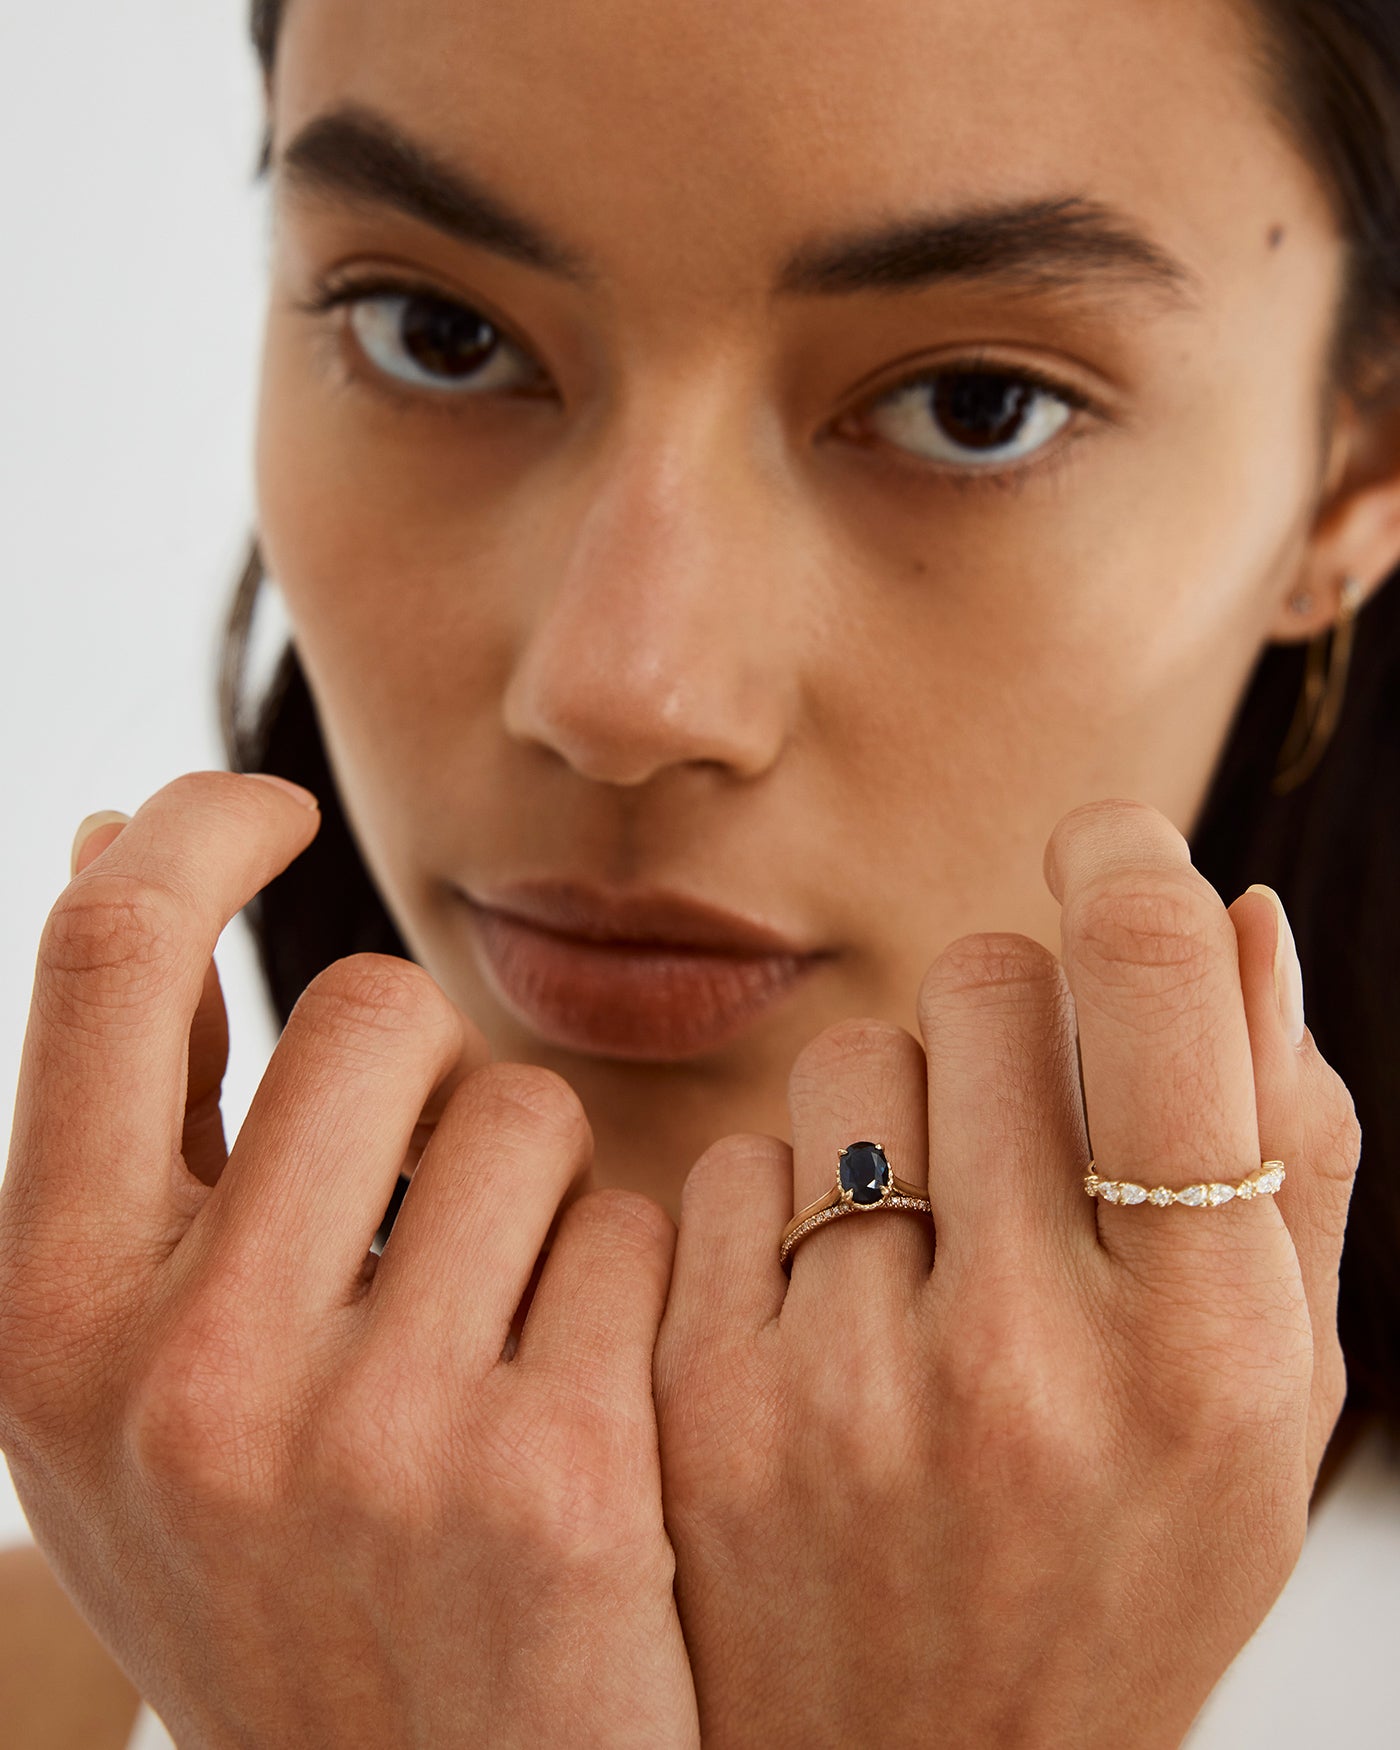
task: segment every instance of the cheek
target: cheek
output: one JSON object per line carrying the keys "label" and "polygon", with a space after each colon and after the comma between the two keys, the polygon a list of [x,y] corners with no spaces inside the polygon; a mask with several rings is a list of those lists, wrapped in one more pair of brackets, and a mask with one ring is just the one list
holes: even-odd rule
{"label": "cheek", "polygon": [[474,564],[485,533],[475,525],[473,501],[458,478],[453,515],[441,514],[449,498],[438,483],[428,490],[403,441],[383,421],[393,418],[348,405],[348,392],[323,381],[305,338],[273,318],[265,336],[256,433],[255,468],[260,542],[267,569],[285,603],[309,680],[323,710],[334,716],[342,739],[423,738],[428,725],[452,726],[499,665],[499,632],[484,576],[491,568]]}
{"label": "cheek", "polygon": [[1162,420],[1150,437],[1108,439],[1063,489],[993,516],[970,517],[951,543],[942,539],[932,568],[946,572],[947,588],[931,577],[940,610],[922,645],[942,670],[942,683],[966,698],[985,724],[1007,714],[1052,742],[1089,711],[1103,725],[1130,724],[1235,672],[1266,638],[1277,592],[1300,543],[1307,503],[1306,446],[1296,443],[1297,419],[1246,425],[1238,410],[1200,402],[1188,413]]}

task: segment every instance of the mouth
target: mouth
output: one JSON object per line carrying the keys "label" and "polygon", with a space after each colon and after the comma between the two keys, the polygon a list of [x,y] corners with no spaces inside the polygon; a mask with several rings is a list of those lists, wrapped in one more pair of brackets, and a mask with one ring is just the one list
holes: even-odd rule
{"label": "mouth", "polygon": [[665,892],[620,896],[572,882],[530,882],[481,896],[458,889],[467,909],[479,970],[505,1007],[542,1039],[587,1054],[643,1061],[676,1061],[711,1051],[735,1039],[793,991],[833,951],[805,948],[764,923]]}

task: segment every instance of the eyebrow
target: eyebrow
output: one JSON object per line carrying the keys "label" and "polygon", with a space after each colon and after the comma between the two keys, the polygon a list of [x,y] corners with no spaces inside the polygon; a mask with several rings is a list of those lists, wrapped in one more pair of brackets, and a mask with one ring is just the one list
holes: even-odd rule
{"label": "eyebrow", "polygon": [[[772,289],[781,296],[843,296],[865,292],[910,292],[949,282],[985,282],[1014,290],[1091,290],[1106,280],[1148,292],[1171,308],[1198,308],[1204,284],[1187,264],[1141,232],[1121,210],[1087,195],[1065,194],[1012,202],[976,204],[950,213],[906,217],[801,245],[780,268]],[[553,236],[462,165],[451,163],[384,114],[363,103],[348,102],[313,117],[277,158],[264,161],[295,194],[385,205],[455,238],[581,286],[597,285],[601,273],[587,256]]]}

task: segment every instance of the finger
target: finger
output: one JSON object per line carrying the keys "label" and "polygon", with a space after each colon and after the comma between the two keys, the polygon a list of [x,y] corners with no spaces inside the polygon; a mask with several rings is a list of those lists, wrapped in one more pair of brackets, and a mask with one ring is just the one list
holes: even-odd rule
{"label": "finger", "polygon": [[[889,1021],[861,1018],[834,1024],[806,1045],[795,1060],[787,1084],[793,1139],[793,1193],[795,1214],[837,1184],[840,1151],[862,1140],[882,1145],[891,1173],[925,1194],[929,1176],[926,1065],[922,1046],[906,1029]],[[857,1202],[850,1213],[827,1220],[803,1236],[789,1258],[791,1279],[779,1323],[841,1320],[844,1329],[881,1321],[925,1283],[933,1258],[933,1238],[928,1213]]]}
{"label": "finger", "polygon": [[593,1402],[607,1402],[615,1415],[620,1392],[636,1413],[652,1419],[652,1362],[674,1258],[676,1227],[660,1204],[642,1194],[617,1188],[592,1189],[571,1203],[560,1219],[520,1336],[515,1361],[526,1372],[542,1372],[565,1388],[583,1388]]}
{"label": "finger", "polygon": [[[513,1319],[563,1200],[583,1190],[592,1167],[593,1136],[578,1095],[559,1074],[538,1066],[499,1062],[474,1071],[451,1096],[419,1161],[378,1264],[369,1293],[369,1315],[390,1341],[432,1346],[450,1362],[452,1372],[483,1373],[501,1359]],[[523,1351],[543,1279],[519,1340]]]}
{"label": "finger", "polygon": [[[1046,878],[1061,907],[1062,960],[1075,1003],[1087,1117],[1096,1174],[1104,1178],[1175,1190],[1197,1183],[1233,1185],[1259,1168],[1261,1158],[1252,1058],[1240,982],[1235,933],[1218,895],[1192,865],[1186,840],[1157,810],[1138,802],[1112,800],[1076,808],[1059,821],[1046,848]],[[1194,1306],[1220,1309],[1243,1283],[1296,1276],[1298,1266],[1272,1196],[1202,1208],[1121,1206],[1095,1199],[1100,1238],[1112,1256],[1149,1284],[1158,1283]]]}
{"label": "finger", "polygon": [[279,1327],[345,1302],[365,1276],[369,1251],[423,1113],[490,1057],[481,1033],[421,967],[396,956],[366,952],[345,957],[316,976],[299,997],[260,1081],[221,1177],[182,1243],[190,1272],[200,1268],[233,1279],[252,1311]]}
{"label": "finger", "polygon": [[[216,961],[210,959],[189,1038],[186,1107],[181,1147],[185,1164],[196,1178],[206,1185],[215,1184],[228,1158],[220,1102],[229,1051],[229,1028]],[[106,810],[87,816],[75,833],[70,858],[70,879],[88,867],[110,845],[131,817],[122,811]]]}
{"label": "finger", "polygon": [[665,1314],[665,1342],[682,1354],[743,1341],[779,1315],[789,1279],[779,1260],[778,1238],[792,1211],[792,1147],[781,1139],[761,1133],[737,1133],[711,1144],[693,1165],[683,1186],[676,1248]]}
{"label": "finger", "polygon": [[1282,925],[1284,954],[1283,977],[1288,978],[1291,932],[1271,890],[1251,888],[1228,908],[1238,939],[1241,983],[1251,1042],[1261,1144],[1265,1156],[1296,1164],[1276,1196],[1277,1207],[1290,1232],[1299,1263],[1314,1339],[1314,1371],[1309,1410],[1309,1464],[1315,1474],[1345,1397],[1345,1366],[1336,1328],[1338,1276],[1347,1216],[1360,1149],[1360,1133],[1350,1092],[1322,1057],[1306,1028],[1299,1046],[1288,1035],[1280,1013],[1274,966],[1275,946]]}
{"label": "finger", "polygon": [[1086,1269],[1086,1253],[1098,1253],[1094,1207],[1082,1190],[1083,1167],[1089,1158],[1077,1059],[1074,1005],[1063,970],[1052,951],[1020,933],[986,932],[959,938],[940,953],[921,982],[917,1008],[927,1058],[930,1191],[938,1240],[938,1273],[968,1269],[1009,1281],[1014,1273],[1063,1275]]}
{"label": "finger", "polygon": [[6,1199],[28,1247],[99,1253],[111,1261],[148,1251],[150,1233],[165,1229],[179,1200],[180,1150],[186,1111],[186,1063],[191,1031],[218,936],[234,914],[307,846],[320,815],[279,788],[237,773],[212,771],[183,774],[154,794],[66,888],[50,912],[41,936],[18,1084]]}

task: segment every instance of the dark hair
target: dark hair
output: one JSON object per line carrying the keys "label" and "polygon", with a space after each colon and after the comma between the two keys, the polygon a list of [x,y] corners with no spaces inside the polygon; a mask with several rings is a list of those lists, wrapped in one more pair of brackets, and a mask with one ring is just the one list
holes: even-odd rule
{"label": "dark hair", "polygon": [[[1236,712],[1190,843],[1194,863],[1228,903],[1255,880],[1276,888],[1291,918],[1304,974],[1308,1022],[1319,1049],[1351,1089],[1364,1140],[1341,1270],[1339,1324],[1348,1370],[1347,1415],[1379,1414],[1400,1437],[1400,990],[1400,589],[1391,587],[1399,567],[1359,613],[1343,710],[1316,773],[1289,794],[1275,795],[1270,780],[1302,686],[1306,646],[1265,645]],[[1249,0],[1264,88],[1286,130],[1324,178],[1342,224],[1349,269],[1333,332],[1323,409],[1343,389],[1363,405],[1395,394],[1400,359],[1400,7],[1395,0]],[[345,955],[367,949],[410,957],[358,852],[338,794],[295,645],[288,643],[251,723],[241,717],[250,635],[264,567],[254,538],[227,617],[219,687],[223,736],[230,768],[276,772],[309,786],[321,800],[323,824],[312,845],[245,908],[280,1025],[316,972]],[[252,37],[269,85],[285,0],[252,0]],[[263,135],[258,175],[269,163],[269,134]],[[402,1181],[379,1238],[386,1233],[406,1181]]]}

